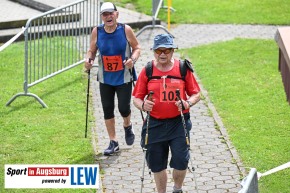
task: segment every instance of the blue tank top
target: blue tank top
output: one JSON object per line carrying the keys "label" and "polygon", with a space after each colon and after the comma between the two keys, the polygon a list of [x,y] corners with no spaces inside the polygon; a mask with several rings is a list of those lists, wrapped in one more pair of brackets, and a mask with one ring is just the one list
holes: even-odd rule
{"label": "blue tank top", "polygon": [[[131,76],[129,70],[124,66],[123,62],[126,58],[126,57],[130,58],[131,54],[131,48],[127,40],[125,32],[125,25],[118,23],[116,30],[112,33],[107,33],[104,28],[104,23],[97,27],[97,40],[96,45],[99,51],[98,61],[99,65],[97,78],[99,82],[110,85],[115,86],[121,85],[125,83],[131,82]],[[133,67],[133,79],[136,80],[136,73]]]}

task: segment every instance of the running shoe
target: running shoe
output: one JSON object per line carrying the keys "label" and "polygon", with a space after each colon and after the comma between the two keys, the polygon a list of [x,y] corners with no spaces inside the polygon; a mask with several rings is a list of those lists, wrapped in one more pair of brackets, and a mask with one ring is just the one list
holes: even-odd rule
{"label": "running shoe", "polygon": [[132,124],[130,126],[126,127],[124,127],[125,133],[125,140],[127,145],[132,145],[134,143],[135,137],[135,136]]}
{"label": "running shoe", "polygon": [[119,146],[118,142],[111,140],[109,145],[107,149],[104,151],[104,155],[109,156],[117,152],[119,152]]}

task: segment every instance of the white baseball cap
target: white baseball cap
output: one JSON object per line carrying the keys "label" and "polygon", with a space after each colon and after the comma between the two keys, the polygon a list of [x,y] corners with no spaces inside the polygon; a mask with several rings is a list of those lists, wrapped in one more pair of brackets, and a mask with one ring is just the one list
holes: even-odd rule
{"label": "white baseball cap", "polygon": [[112,12],[117,11],[117,9],[115,5],[113,3],[109,2],[104,2],[101,7],[100,15],[101,14],[105,12]]}

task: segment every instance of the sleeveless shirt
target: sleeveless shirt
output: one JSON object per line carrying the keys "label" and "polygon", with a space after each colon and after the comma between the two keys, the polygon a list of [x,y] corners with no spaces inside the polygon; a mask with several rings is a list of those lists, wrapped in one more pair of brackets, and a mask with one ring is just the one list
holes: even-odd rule
{"label": "sleeveless shirt", "polygon": [[[131,81],[131,76],[129,70],[124,66],[123,62],[126,58],[130,58],[131,54],[131,48],[127,40],[125,32],[125,25],[118,22],[116,30],[112,33],[107,33],[104,28],[104,24],[99,25],[97,28],[97,40],[96,45],[99,51],[98,61],[99,65],[97,77],[97,80],[102,83],[107,84],[114,86],[123,85],[121,84],[127,83]],[[133,80],[136,80],[136,73],[133,67]]]}

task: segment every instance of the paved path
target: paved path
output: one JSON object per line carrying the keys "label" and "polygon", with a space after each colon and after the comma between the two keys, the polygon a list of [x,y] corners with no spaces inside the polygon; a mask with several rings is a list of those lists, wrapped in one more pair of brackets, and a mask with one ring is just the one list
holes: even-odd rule
{"label": "paved path", "polygon": [[[205,100],[201,101],[191,109],[191,118],[193,125],[191,136],[191,145],[192,149],[191,154],[194,164],[199,193],[211,193],[238,192],[241,188],[239,183],[240,175],[244,170],[235,149],[230,142],[225,128],[214,107],[208,98],[206,90],[202,89]],[[96,158],[101,167],[105,172],[104,177],[102,180],[103,191],[109,193],[140,192],[141,182],[140,178],[142,170],[143,154],[140,145],[140,131],[142,123],[140,112],[132,105],[132,122],[134,126],[136,134],[136,140],[134,146],[127,146],[124,141],[124,132],[122,128],[122,122],[116,109],[115,112],[118,118],[116,119],[117,129],[116,129],[119,140],[121,151],[118,155],[107,157],[102,155],[103,150],[107,147],[109,141],[102,118],[102,112],[97,83],[93,81],[93,93],[94,109],[96,120],[96,126],[93,130],[97,138],[96,147],[97,154]],[[170,31],[175,37],[175,41],[180,48],[188,48],[200,45],[208,44],[220,41],[226,41],[239,38],[272,39],[274,42],[274,36],[278,26],[244,25],[189,25],[183,24],[174,26]],[[146,63],[153,58],[151,48],[154,36],[165,31],[159,28],[152,30],[146,30],[139,35],[138,39],[142,47],[142,54],[136,65],[138,73]],[[146,167],[143,192],[151,193],[156,191],[153,176],[149,176],[147,168]],[[188,173],[183,188],[185,193],[196,193],[194,179],[192,173]],[[168,187],[167,191],[170,192],[172,188],[171,176],[169,175]],[[172,170],[168,167],[168,174]],[[220,130],[217,130],[217,124]],[[123,14],[120,14],[121,19]]]}
{"label": "paved path", "polygon": [[[230,142],[225,128],[214,107],[208,98],[206,90],[202,88],[202,94],[206,97],[191,109],[191,118],[193,126],[191,133],[191,153],[197,181],[199,193],[223,193],[227,192],[234,193],[239,191],[240,187],[238,182],[240,175],[244,170],[235,149]],[[104,172],[101,184],[102,189],[97,192],[116,193],[129,193],[140,192],[141,181],[140,178],[142,170],[143,158],[143,153],[140,144],[140,131],[142,123],[140,112],[132,105],[132,121],[136,135],[136,139],[133,146],[126,146],[124,138],[124,133],[122,125],[122,121],[116,108],[115,112],[116,116],[117,134],[121,150],[118,155],[107,157],[102,155],[103,150],[108,146],[109,139],[105,128],[99,93],[98,84],[95,79],[95,73],[94,71],[91,85],[94,115],[96,119],[96,125],[92,128],[93,140],[93,147],[96,153],[96,161]],[[179,48],[188,48],[220,41],[227,41],[238,37],[243,38],[254,38],[273,39],[278,26],[242,25],[173,25],[170,32],[175,36],[175,41]],[[142,54],[136,65],[138,73],[146,63],[153,58],[151,48],[154,36],[160,33],[164,33],[163,29],[145,30],[137,37],[142,47]],[[1,0],[0,4],[1,10],[5,7],[3,11],[9,10],[5,17],[1,17],[0,21],[9,21],[17,19],[26,19],[39,13],[38,11],[14,5],[6,0]],[[138,13],[124,9],[120,9],[120,22],[129,23],[140,23],[151,17]],[[143,192],[151,193],[156,192],[153,176],[149,176],[147,168],[145,168],[145,176]],[[186,177],[183,189],[187,193],[196,193],[195,187],[194,178],[192,173],[188,173]],[[47,0],[42,2],[52,6],[60,6],[62,2],[72,2],[75,0]],[[168,187],[168,193],[172,188],[171,176],[169,176]],[[172,170],[168,167],[168,174]],[[174,55],[178,58],[178,53]]]}
{"label": "paved path", "polygon": [[[191,145],[192,149],[191,154],[196,172],[196,177],[198,185],[199,193],[210,193],[237,192],[241,189],[238,181],[243,170],[238,155],[228,139],[226,131],[215,109],[207,97],[206,90],[202,89],[202,93],[206,96],[206,100],[201,101],[191,109],[191,118],[193,125],[191,136]],[[97,138],[97,161],[105,172],[102,184],[104,192],[112,193],[135,192],[140,192],[143,155],[140,145],[140,131],[142,123],[140,112],[132,105],[132,122],[134,126],[136,134],[136,140],[134,146],[127,146],[124,141],[124,132],[122,128],[122,121],[119,117],[119,113],[115,109],[115,113],[118,117],[116,121],[117,127],[117,135],[119,140],[121,151],[118,155],[107,157],[102,155],[103,150],[108,146],[109,139],[105,129],[98,89],[98,84],[94,81],[92,86],[93,90],[94,111],[96,118],[96,126],[93,130]],[[177,25],[172,28],[170,32],[175,36],[175,40],[180,48],[187,48],[219,41],[225,41],[233,39],[237,37],[244,38],[256,38],[273,39],[277,28],[276,26],[231,25]],[[142,68],[153,56],[151,49],[154,36],[165,31],[157,28],[153,30],[146,30],[137,37],[142,47],[142,54],[136,65],[138,73]],[[148,172],[146,167],[144,187],[143,192],[151,193],[156,191],[153,176],[149,176]],[[192,193],[196,192],[194,180],[192,173],[188,173],[183,188],[185,192]],[[172,180],[168,181],[168,193],[172,188]],[[217,124],[220,126],[220,130],[216,130]],[[172,170],[168,167],[168,174]]]}

